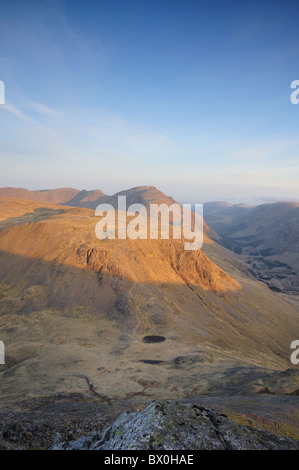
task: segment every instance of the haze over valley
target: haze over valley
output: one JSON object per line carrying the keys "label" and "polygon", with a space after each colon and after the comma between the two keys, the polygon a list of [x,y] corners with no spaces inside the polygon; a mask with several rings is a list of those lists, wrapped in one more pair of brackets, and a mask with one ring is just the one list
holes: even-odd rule
{"label": "haze over valley", "polygon": [[[203,464],[195,450],[299,449],[299,149],[298,2],[265,1],[235,2],[136,1],[2,0],[0,8],[0,450],[50,449],[55,450],[98,450],[101,463],[143,465],[134,450],[158,451],[168,459],[170,450],[181,450]],[[122,455],[121,450],[132,450],[128,462]]]}

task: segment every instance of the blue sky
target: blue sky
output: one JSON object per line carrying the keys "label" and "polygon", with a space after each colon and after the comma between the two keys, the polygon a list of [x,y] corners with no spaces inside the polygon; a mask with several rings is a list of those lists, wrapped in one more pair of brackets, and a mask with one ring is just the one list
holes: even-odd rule
{"label": "blue sky", "polygon": [[290,103],[291,82],[299,78],[299,51],[298,2],[273,0],[256,2],[222,1],[130,1],[110,0],[88,1],[0,0],[0,79],[5,83],[6,103],[0,107],[0,155],[1,163],[0,186],[20,186],[34,189],[70,186],[80,189],[99,188],[108,193],[139,185],[155,185],[164,192],[183,202],[217,200],[255,203],[285,199],[299,201],[299,106]]}

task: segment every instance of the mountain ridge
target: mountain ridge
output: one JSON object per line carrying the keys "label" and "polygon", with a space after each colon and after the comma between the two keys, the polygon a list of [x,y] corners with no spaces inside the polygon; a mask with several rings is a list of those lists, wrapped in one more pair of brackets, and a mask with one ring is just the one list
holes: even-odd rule
{"label": "mountain ridge", "polygon": [[[237,371],[247,366],[251,380],[241,377],[242,386],[254,393],[273,388],[283,393],[295,393],[299,386],[295,375],[280,375],[280,371],[290,367],[290,345],[298,328],[297,304],[293,300],[272,292],[264,284],[253,279],[238,257],[214,242],[204,243],[202,250],[191,252],[183,250],[183,240],[98,240],[94,232],[97,219],[93,210],[13,199],[2,198],[0,209],[0,314],[1,318],[0,335],[6,346],[6,365],[0,367],[2,400],[11,403],[23,399],[58,393],[77,393],[105,400],[134,397],[139,394],[145,397],[158,397],[167,390],[168,398],[229,390],[238,376]],[[145,337],[164,340],[158,343],[144,342]],[[275,371],[275,377],[269,385],[269,379]],[[12,217],[15,208],[20,212]]]}
{"label": "mountain ridge", "polygon": [[229,248],[241,254],[251,272],[260,280],[267,283],[271,289],[298,295],[299,291],[299,202],[275,202],[252,207],[228,206],[221,206],[217,203],[204,205],[204,216],[208,224],[218,235],[211,231],[208,235]]}

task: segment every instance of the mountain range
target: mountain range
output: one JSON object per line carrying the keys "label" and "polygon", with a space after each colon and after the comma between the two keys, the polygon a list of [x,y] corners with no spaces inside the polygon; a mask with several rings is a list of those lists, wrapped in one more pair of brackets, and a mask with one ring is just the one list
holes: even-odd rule
{"label": "mountain range", "polygon": [[167,196],[153,186],[140,186],[127,190],[118,192],[112,196],[106,195],[100,190],[79,190],[72,188],[63,188],[44,190],[36,190],[32,191],[22,188],[14,188],[10,187],[0,188],[0,197],[18,198],[22,199],[59,204],[77,207],[82,207],[94,209],[101,203],[109,203],[116,207],[118,196],[126,196],[128,206],[134,203],[144,204],[146,206],[150,203],[165,203],[170,204],[176,201],[172,198]]}
{"label": "mountain range", "polygon": [[227,247],[239,253],[247,264],[249,270],[259,279],[267,283],[273,290],[295,294],[299,294],[299,202],[281,202],[269,204],[263,204],[255,207],[242,204],[236,205],[220,202],[204,204],[204,216],[209,226],[213,228],[217,235],[210,233],[210,236]]}
{"label": "mountain range", "polygon": [[[30,192],[18,189],[0,189],[0,338],[6,345],[6,362],[0,369],[1,407],[16,407],[21,401],[59,395],[97,400],[102,403],[124,400],[145,400],[161,398],[184,398],[194,396],[221,396],[263,394],[277,394],[291,397],[299,393],[299,370],[290,363],[290,345],[299,330],[298,297],[269,289],[268,285],[253,276],[243,255],[224,246],[228,230],[216,234],[211,214],[206,213],[207,224],[202,250],[185,252],[183,240],[98,240],[95,235],[96,216],[93,208],[100,202],[116,203],[117,195],[126,195],[128,204],[160,202],[171,204],[174,200],[153,187],[136,187],[109,197],[98,190],[86,192],[69,189]],[[243,251],[244,236],[257,237],[260,225],[256,221],[255,230],[246,233],[240,225],[232,242]],[[236,209],[225,205],[224,210],[241,211],[249,225],[254,208],[240,207]],[[293,220],[290,213],[297,208],[292,206],[285,216]],[[45,198],[59,200],[59,204],[45,201]],[[296,426],[292,426],[292,435],[297,435]]]}

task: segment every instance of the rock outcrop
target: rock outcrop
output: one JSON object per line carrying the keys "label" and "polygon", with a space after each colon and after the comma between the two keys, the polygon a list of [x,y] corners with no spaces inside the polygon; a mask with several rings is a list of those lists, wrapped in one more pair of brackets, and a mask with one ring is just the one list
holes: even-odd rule
{"label": "rock outcrop", "polygon": [[125,412],[100,436],[96,431],[74,441],[59,443],[53,446],[51,450],[299,450],[299,442],[291,438],[278,436],[269,432],[257,430],[247,426],[241,426],[224,415],[203,407],[189,404],[184,405],[171,401],[165,402],[153,402],[140,412]]}

